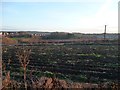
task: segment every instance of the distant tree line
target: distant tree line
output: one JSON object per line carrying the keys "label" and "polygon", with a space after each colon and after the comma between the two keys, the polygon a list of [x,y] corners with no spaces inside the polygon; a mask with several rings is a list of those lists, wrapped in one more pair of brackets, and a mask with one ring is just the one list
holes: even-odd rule
{"label": "distant tree line", "polygon": [[49,35],[45,36],[43,36],[42,39],[69,39],[74,37],[74,34],[68,33],[64,33],[60,32],[62,33],[58,32],[54,32]]}

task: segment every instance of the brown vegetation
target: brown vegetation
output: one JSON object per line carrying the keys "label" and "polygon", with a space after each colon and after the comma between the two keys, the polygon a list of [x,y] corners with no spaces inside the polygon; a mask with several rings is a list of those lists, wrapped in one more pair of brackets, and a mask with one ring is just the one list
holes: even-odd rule
{"label": "brown vegetation", "polygon": [[34,36],[30,38],[21,38],[20,37],[19,42],[26,43],[38,43],[40,41],[40,37]]}
{"label": "brown vegetation", "polygon": [[2,37],[2,44],[9,45],[17,44],[19,42],[16,40],[11,39],[13,38],[4,37]]}
{"label": "brown vegetation", "polygon": [[2,83],[4,87],[6,87],[11,83],[10,76],[10,71],[8,71],[5,78]]}
{"label": "brown vegetation", "polygon": [[6,65],[2,60],[2,66],[3,72],[5,75],[5,77],[3,81],[2,80],[2,84],[3,88],[7,87],[7,85],[8,87],[11,82],[10,75],[10,70],[8,70],[7,72],[6,67],[8,65],[9,67],[10,63],[11,60],[9,59],[7,63],[8,64]]}
{"label": "brown vegetation", "polygon": [[21,65],[23,67],[24,71],[24,79],[25,87],[27,87],[26,80],[26,76],[27,64],[28,66],[30,59],[29,61],[29,57],[31,50],[26,48],[19,48],[18,52],[17,50],[17,55]]}
{"label": "brown vegetation", "polygon": [[[61,89],[74,89],[87,90],[85,89],[92,90],[90,89],[99,90],[104,90],[102,89],[108,90],[106,89],[110,90],[108,89],[113,90],[118,90],[118,86],[119,88],[118,84],[110,84],[112,85],[106,84],[103,85],[101,84],[84,83],[71,83],[64,80],[62,80],[55,78],[42,77],[40,78],[35,81],[33,80],[31,84],[28,82],[29,84],[27,85],[27,89],[29,90],[38,89],[42,88],[40,89],[48,89],[52,90]],[[11,80],[7,86],[8,87],[12,89],[14,88],[16,90],[22,88],[22,89],[24,88],[24,84],[23,83],[19,83],[13,80]],[[5,90],[5,87],[4,88]]]}

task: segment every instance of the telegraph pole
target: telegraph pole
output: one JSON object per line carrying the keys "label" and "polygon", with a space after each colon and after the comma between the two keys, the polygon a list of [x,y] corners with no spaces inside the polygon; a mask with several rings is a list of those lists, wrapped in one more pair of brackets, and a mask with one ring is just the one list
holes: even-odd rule
{"label": "telegraph pole", "polygon": [[104,37],[104,41],[106,38],[106,29],[107,25],[105,25]]}

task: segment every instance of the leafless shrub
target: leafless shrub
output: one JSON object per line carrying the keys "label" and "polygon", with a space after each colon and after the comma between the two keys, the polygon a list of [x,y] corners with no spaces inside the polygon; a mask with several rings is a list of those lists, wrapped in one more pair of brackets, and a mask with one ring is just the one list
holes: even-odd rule
{"label": "leafless shrub", "polygon": [[10,83],[11,82],[10,77],[10,71],[8,71],[5,77],[5,78],[2,83],[4,85],[2,86],[6,88]]}
{"label": "leafless shrub", "polygon": [[7,64],[5,64],[2,60],[2,65],[3,73],[5,74],[5,78],[2,83],[3,88],[7,88],[7,86],[11,83],[10,76],[10,70],[6,70],[6,65],[8,65],[9,67],[11,60],[9,59]]}
{"label": "leafless shrub", "polygon": [[30,61],[29,58],[31,51],[31,49],[24,47],[20,48],[18,48],[17,53],[18,58],[20,63],[24,70],[24,80],[25,88],[27,88],[26,78],[26,74],[27,66],[28,65]]}

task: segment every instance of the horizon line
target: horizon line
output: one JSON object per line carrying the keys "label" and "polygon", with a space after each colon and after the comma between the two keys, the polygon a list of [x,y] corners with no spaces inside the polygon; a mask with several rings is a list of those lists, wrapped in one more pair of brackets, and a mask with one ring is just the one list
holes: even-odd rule
{"label": "horizon line", "polygon": [[[12,30],[4,30],[0,31],[1,32],[41,32],[45,33],[43,32],[49,33],[58,32],[59,33],[63,32],[64,33],[75,33],[88,34],[104,34],[104,31],[103,33],[97,32],[99,33],[94,32],[96,33],[88,32],[80,32],[74,31],[76,32],[63,31],[65,32],[61,31],[36,31],[38,30],[33,31],[23,30],[25,31],[21,30],[20,31],[14,30],[16,31]],[[119,32],[108,32],[105,34],[119,34]]]}

